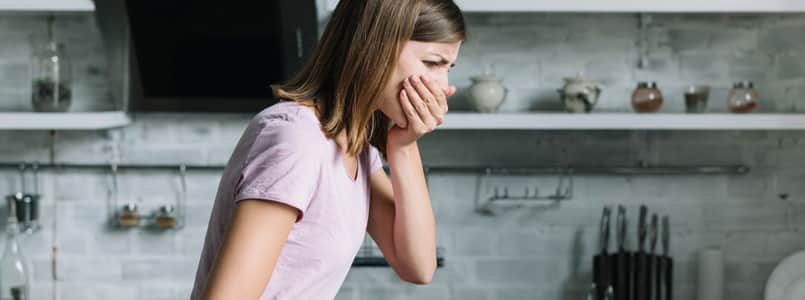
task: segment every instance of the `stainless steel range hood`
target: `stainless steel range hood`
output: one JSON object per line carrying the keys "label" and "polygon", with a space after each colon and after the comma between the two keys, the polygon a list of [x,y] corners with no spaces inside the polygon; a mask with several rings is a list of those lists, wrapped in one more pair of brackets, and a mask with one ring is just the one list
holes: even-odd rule
{"label": "stainless steel range hood", "polygon": [[269,85],[286,79],[300,69],[317,42],[317,20],[315,0],[280,0],[258,1],[237,0],[223,1],[199,0],[194,1],[180,0],[161,1],[149,0],[95,0],[97,22],[103,36],[108,58],[111,84],[114,91],[119,91],[128,108],[135,111],[206,112],[255,112],[273,103]]}

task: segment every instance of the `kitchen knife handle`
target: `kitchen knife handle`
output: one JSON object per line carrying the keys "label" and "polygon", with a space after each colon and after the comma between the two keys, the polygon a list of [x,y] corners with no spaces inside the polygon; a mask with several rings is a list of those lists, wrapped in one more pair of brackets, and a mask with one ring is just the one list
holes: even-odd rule
{"label": "kitchen knife handle", "polygon": [[628,300],[629,275],[630,275],[628,266],[629,260],[629,254],[621,250],[616,256],[616,265],[614,269],[614,282],[615,290],[614,292],[616,300]]}
{"label": "kitchen knife handle", "polygon": [[603,281],[601,277],[602,269],[602,265],[601,261],[603,256],[599,254],[593,257],[593,281],[594,297],[596,300],[600,299],[602,282]]}
{"label": "kitchen knife handle", "polygon": [[612,271],[613,272],[612,266],[615,264],[610,261],[615,259],[615,255],[608,255],[600,254],[593,257],[593,282],[597,288],[596,289],[596,299],[605,299],[608,289],[613,289]]}
{"label": "kitchen knife handle", "polygon": [[657,267],[655,272],[654,283],[655,285],[654,296],[653,296],[655,300],[662,300],[664,297],[665,284],[664,281],[664,268],[665,260],[664,256],[659,256],[659,254],[656,258]]}
{"label": "kitchen knife handle", "polygon": [[629,254],[628,273],[629,280],[628,285],[628,291],[627,300],[636,300],[637,294],[636,296],[637,276],[637,270],[638,260],[637,262],[638,253],[637,252]]}
{"label": "kitchen knife handle", "polygon": [[662,300],[663,296],[663,292],[665,289],[663,281],[663,274],[665,269],[664,264],[665,258],[659,255],[654,256],[654,267],[655,265],[654,273],[652,276],[652,280],[654,280],[654,288],[653,292],[652,299],[657,300]]}
{"label": "kitchen knife handle", "polygon": [[669,256],[665,258],[665,300],[674,300],[674,259]]}
{"label": "kitchen knife handle", "polygon": [[601,263],[601,297],[598,299],[606,299],[608,292],[613,288],[612,284],[613,282],[611,274],[612,274],[612,259],[615,257],[611,255],[602,255]]}
{"label": "kitchen knife handle", "polygon": [[655,283],[656,265],[655,256],[652,254],[647,254],[647,258],[646,287],[646,300],[656,300],[653,298],[654,292],[656,288]]}
{"label": "kitchen knife handle", "polygon": [[634,300],[646,300],[646,282],[647,280],[645,254],[639,251],[636,255],[636,260],[637,264],[635,268],[635,291]]}

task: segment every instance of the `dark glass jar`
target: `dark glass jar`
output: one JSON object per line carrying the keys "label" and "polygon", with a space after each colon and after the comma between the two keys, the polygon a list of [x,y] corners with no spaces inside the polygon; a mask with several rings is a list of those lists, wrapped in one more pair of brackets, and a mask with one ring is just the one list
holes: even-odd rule
{"label": "dark glass jar", "polygon": [[661,92],[658,88],[656,82],[640,82],[634,91],[632,97],[632,106],[635,112],[646,113],[655,112],[659,110],[663,103],[663,97]]}
{"label": "dark glass jar", "polygon": [[37,112],[64,112],[68,111],[72,101],[72,88],[71,67],[69,58],[65,54],[66,50],[64,44],[53,41],[42,41],[36,37],[31,37],[34,49],[31,62],[32,80],[32,100],[33,110]]}

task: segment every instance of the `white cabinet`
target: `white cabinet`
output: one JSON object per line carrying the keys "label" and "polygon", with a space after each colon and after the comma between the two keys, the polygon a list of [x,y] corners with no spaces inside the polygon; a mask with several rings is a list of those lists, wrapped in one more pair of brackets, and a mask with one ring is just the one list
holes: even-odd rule
{"label": "white cabinet", "polygon": [[[736,12],[765,13],[776,13],[805,12],[805,0],[676,0],[672,1],[664,0],[566,0],[562,1],[550,0],[454,0],[465,12],[613,12],[641,12],[668,13],[683,12],[696,13],[717,12],[721,13]],[[332,12],[339,0],[326,0],[327,10]]]}
{"label": "white cabinet", "polygon": [[10,11],[17,12],[91,12],[95,10],[95,6],[93,0],[0,0],[0,12]]}

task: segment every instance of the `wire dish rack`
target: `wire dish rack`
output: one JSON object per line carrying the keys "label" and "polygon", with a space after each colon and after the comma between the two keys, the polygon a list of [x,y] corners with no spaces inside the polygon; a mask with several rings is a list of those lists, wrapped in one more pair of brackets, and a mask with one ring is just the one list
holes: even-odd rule
{"label": "wire dish rack", "polygon": [[[389,265],[379,249],[375,246],[362,246],[352,264],[352,266],[359,267],[388,267]],[[437,247],[436,251],[437,255],[437,267],[443,267],[444,263],[444,253],[445,251],[443,247]]]}
{"label": "wire dish rack", "polygon": [[[538,187],[534,185],[532,190],[526,187],[523,194],[519,195],[510,195],[508,186],[503,186],[502,194],[496,184],[493,189],[495,193],[477,205],[476,209],[479,213],[486,214],[495,214],[494,206],[499,205],[520,207],[526,205],[530,205],[557,206],[560,202],[569,200],[573,198],[573,173],[571,169],[567,169],[558,175],[558,182],[551,192],[543,195]],[[485,176],[491,176],[491,172],[487,171]]]}

